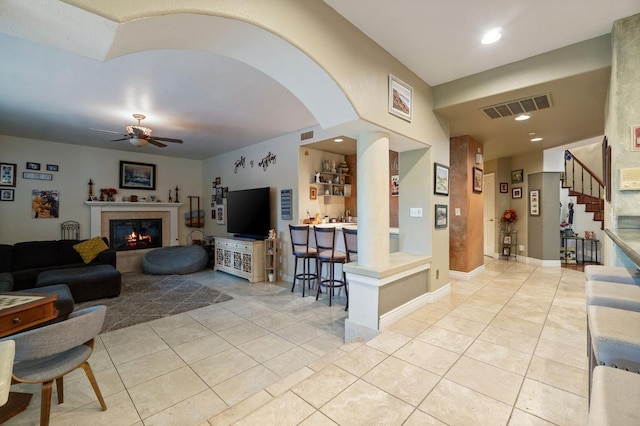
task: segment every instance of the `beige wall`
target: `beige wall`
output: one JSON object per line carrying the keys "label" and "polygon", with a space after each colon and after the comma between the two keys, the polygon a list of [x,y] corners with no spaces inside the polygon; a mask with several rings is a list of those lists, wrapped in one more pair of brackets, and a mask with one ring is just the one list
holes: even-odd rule
{"label": "beige wall", "polygon": [[[146,148],[144,152],[132,153],[121,151],[18,138],[0,135],[0,148],[2,162],[17,163],[17,183],[15,189],[15,202],[0,202],[0,243],[11,244],[22,241],[39,240],[52,240],[60,238],[60,224],[67,220],[75,220],[81,223],[81,238],[89,238],[90,217],[89,208],[84,203],[88,198],[89,180],[94,181],[94,192],[97,196],[100,188],[110,187],[119,188],[119,162],[123,160],[155,164],[157,177],[155,191],[132,190],[128,189],[120,190],[118,195],[129,195],[136,194],[140,197],[153,194],[167,202],[169,189],[180,188],[180,201],[185,202],[188,195],[201,195],[201,161],[181,159],[151,154],[153,147]],[[37,219],[31,218],[31,194],[35,189],[60,191],[60,203],[59,218]],[[26,162],[40,163],[42,168],[39,172],[53,174],[52,181],[23,179],[22,174],[26,169]],[[179,223],[179,239],[183,245],[186,241],[186,236],[191,229]],[[54,164],[59,166],[59,172],[46,172],[46,164]],[[188,201],[180,210],[180,218],[188,209]]]}

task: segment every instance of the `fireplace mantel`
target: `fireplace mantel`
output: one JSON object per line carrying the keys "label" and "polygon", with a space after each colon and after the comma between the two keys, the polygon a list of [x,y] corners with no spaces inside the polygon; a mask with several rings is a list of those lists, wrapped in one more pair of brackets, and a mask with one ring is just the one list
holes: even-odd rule
{"label": "fireplace mantel", "polygon": [[91,237],[102,236],[102,216],[103,212],[169,212],[170,216],[170,245],[179,245],[178,228],[178,210],[184,203],[133,202],[113,202],[91,201],[85,201],[84,204],[90,207],[90,229]]}

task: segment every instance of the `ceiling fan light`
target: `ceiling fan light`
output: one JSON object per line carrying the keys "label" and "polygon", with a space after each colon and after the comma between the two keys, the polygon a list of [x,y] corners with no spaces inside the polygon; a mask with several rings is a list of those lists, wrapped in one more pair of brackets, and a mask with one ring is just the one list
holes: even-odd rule
{"label": "ceiling fan light", "polygon": [[137,147],[143,147],[147,145],[148,144],[148,140],[140,138],[136,135],[134,135],[129,141],[131,144]]}
{"label": "ceiling fan light", "polygon": [[142,126],[136,125],[130,125],[125,127],[128,134],[141,134],[147,137],[151,136],[152,131],[150,128]]}

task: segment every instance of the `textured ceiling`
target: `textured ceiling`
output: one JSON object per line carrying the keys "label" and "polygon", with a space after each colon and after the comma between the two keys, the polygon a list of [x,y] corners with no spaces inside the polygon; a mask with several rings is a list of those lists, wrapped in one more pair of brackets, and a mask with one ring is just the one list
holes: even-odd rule
{"label": "textured ceiling", "polygon": [[[243,62],[210,52],[176,49],[148,50],[107,59],[114,48],[127,49],[113,44],[120,27],[117,23],[56,0],[33,1],[3,0],[0,5],[0,134],[126,150],[137,150],[126,142],[109,142],[119,135],[91,129],[119,132],[134,121],[131,113],[144,113],[148,118],[143,122],[158,136],[184,139],[186,144],[144,148],[154,153],[189,158],[204,158],[317,125],[319,121],[294,94],[270,77]],[[440,88],[471,80],[476,76],[521,60],[608,33],[614,20],[640,12],[638,0],[578,0],[525,2],[481,1],[349,0],[328,0],[324,1],[434,87],[436,96]],[[602,134],[608,73],[607,68],[530,86],[522,85],[488,96],[484,94],[437,107],[437,113],[451,121],[451,136],[469,134],[485,144],[486,159],[568,143]],[[509,119],[491,120],[483,117],[479,107],[540,93],[552,93],[553,108],[532,118],[526,126],[517,126]],[[483,29],[498,25],[506,29],[502,41],[489,47],[479,45],[477,41]],[[531,129],[546,135],[543,143],[535,147],[523,142]],[[215,34],[222,43],[226,34]],[[228,31],[228,41],[236,38]]]}

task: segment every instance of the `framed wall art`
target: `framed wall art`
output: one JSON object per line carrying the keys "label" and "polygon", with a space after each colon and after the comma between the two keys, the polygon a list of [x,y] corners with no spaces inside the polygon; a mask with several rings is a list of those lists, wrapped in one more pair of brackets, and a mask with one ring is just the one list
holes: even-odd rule
{"label": "framed wall art", "polygon": [[538,190],[531,190],[530,193],[530,201],[529,199],[530,207],[530,215],[535,216],[539,216],[540,214],[540,191]]}
{"label": "framed wall art", "polygon": [[522,188],[520,187],[516,187],[518,188],[512,188],[512,198],[516,199],[518,198],[522,198]]}
{"label": "framed wall art", "polygon": [[59,166],[57,165],[51,164],[47,164],[46,166],[46,170],[49,171],[53,171],[58,172],[59,170]]}
{"label": "framed wall art", "polygon": [[225,224],[225,209],[224,205],[217,205],[216,208],[216,223],[219,224]]}
{"label": "framed wall art", "polygon": [[31,162],[27,162],[26,165],[26,169],[29,170],[40,170],[41,166],[41,164],[39,163]]}
{"label": "framed wall art", "polygon": [[15,194],[14,189],[6,189],[2,188],[1,190],[0,188],[0,201],[14,201]]}
{"label": "framed wall art", "polygon": [[408,85],[393,75],[389,74],[389,98],[388,102],[389,112],[390,113],[410,122],[412,121],[412,93],[413,91],[412,87]]}
{"label": "framed wall art", "polygon": [[523,169],[519,169],[511,172],[511,183],[513,184],[518,183],[522,183],[523,181]]}
{"label": "framed wall art", "polygon": [[475,167],[473,167],[473,192],[478,193],[482,193],[483,189],[483,170],[479,168]]}
{"label": "framed wall art", "polygon": [[125,161],[120,161],[120,173],[119,188],[140,189],[155,190],[156,184],[156,166],[153,164],[141,163]]}
{"label": "framed wall art", "polygon": [[438,163],[434,163],[434,194],[445,195],[449,195],[449,167]]}
{"label": "framed wall art", "polygon": [[638,126],[632,126],[631,131],[631,150],[634,151],[640,151],[640,125]]}
{"label": "framed wall art", "polygon": [[508,183],[506,182],[502,182],[500,183],[499,192],[502,193],[508,193]]}
{"label": "framed wall art", "polygon": [[435,204],[435,228],[446,228],[448,224],[448,205],[441,205]]}
{"label": "framed wall art", "polygon": [[0,186],[16,187],[16,182],[17,168],[15,163],[0,163]]}

